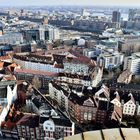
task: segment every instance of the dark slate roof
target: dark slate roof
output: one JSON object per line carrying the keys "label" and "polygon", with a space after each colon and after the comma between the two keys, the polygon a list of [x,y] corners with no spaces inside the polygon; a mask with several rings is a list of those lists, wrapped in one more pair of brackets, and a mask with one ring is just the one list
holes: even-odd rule
{"label": "dark slate roof", "polygon": [[54,82],[51,82],[51,83],[53,86],[54,87],[58,90],[62,90],[66,97],[67,96],[70,94],[60,86]]}
{"label": "dark slate roof", "polygon": [[71,93],[69,97],[69,100],[76,104],[83,105],[84,101],[85,101],[90,97],[85,96],[81,96],[81,97],[76,94],[72,92]]}
{"label": "dark slate roof", "polygon": [[[119,90],[118,91],[121,101],[122,99],[124,102],[125,103],[130,100],[130,96],[128,96],[131,92],[133,96],[135,101],[139,103],[140,105],[140,93],[138,92],[133,92],[127,91],[123,90],[125,91]],[[110,91],[111,99],[116,95],[113,96],[113,93],[117,90],[112,90]]]}
{"label": "dark slate roof", "polygon": [[108,107],[108,102],[106,101],[99,101],[98,106],[98,107],[99,110],[103,110],[107,111]]}
{"label": "dark slate roof", "polygon": [[34,128],[39,126],[39,116],[37,115],[31,115],[27,114],[23,116],[17,123],[17,125],[29,126],[30,128]]}
{"label": "dark slate roof", "polygon": [[99,89],[100,91],[100,87],[93,88],[92,86],[92,88],[86,87],[84,87],[83,90],[83,94],[86,95],[90,96],[91,97],[92,95],[92,98]]}
{"label": "dark slate roof", "polygon": [[37,108],[41,107],[42,105],[41,101],[40,103],[39,101],[36,97],[32,99],[33,104],[34,103]]}

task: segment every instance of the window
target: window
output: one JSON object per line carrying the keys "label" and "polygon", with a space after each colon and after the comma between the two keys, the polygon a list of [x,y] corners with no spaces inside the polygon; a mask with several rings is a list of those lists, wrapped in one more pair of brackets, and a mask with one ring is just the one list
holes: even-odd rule
{"label": "window", "polygon": [[84,120],[87,120],[87,116],[88,118],[87,114],[88,115],[86,111],[84,114]]}
{"label": "window", "polygon": [[92,120],[92,113],[89,112],[88,115],[88,120]]}

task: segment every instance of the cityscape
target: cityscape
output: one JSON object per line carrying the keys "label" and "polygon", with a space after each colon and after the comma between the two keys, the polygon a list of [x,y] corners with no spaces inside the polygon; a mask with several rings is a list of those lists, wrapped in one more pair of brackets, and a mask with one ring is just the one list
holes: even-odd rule
{"label": "cityscape", "polygon": [[105,0],[101,5],[99,1],[86,0],[80,1],[68,0],[70,1],[42,0],[38,1],[30,0],[23,0],[20,2],[17,0],[2,0],[0,3],[0,140],[92,140],[140,140],[140,2],[136,0],[129,0],[125,2],[112,0]]}

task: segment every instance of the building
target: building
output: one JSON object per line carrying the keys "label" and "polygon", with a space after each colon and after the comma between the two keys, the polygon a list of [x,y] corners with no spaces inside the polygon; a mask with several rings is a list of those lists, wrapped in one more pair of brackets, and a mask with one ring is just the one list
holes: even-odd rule
{"label": "building", "polygon": [[122,120],[123,115],[122,110],[121,99],[118,92],[116,91],[114,94],[116,97],[111,100],[108,111],[109,114],[108,119],[112,121],[114,121],[120,124]]}
{"label": "building", "polygon": [[[4,120],[3,119],[1,127],[2,131],[1,131],[3,136],[11,138],[11,137],[21,139],[25,139],[50,140],[54,140],[68,136],[74,135],[75,127],[73,122],[65,115],[49,102],[48,99],[44,98],[40,93],[39,95],[37,89],[36,92],[32,92],[32,94],[27,93],[28,89],[28,88],[33,89],[32,85],[28,84],[27,83],[22,81],[23,82],[25,86],[20,89],[22,92],[22,96],[24,90],[25,92],[24,94],[27,96],[23,99],[26,101],[23,105],[19,99],[13,102],[13,103],[10,107],[10,111],[6,114],[6,118],[9,118]],[[22,110],[21,112],[18,110]]]}
{"label": "building", "polygon": [[140,10],[138,9],[129,9],[129,19],[127,20],[131,21],[135,21],[139,19],[140,17]]}
{"label": "building", "polygon": [[110,140],[117,139],[115,138],[122,140],[120,139],[126,140],[131,139],[136,140],[140,140],[140,133],[138,128],[115,128],[111,129],[105,129],[93,131],[90,131],[74,135],[74,136],[65,137],[65,138],[59,140],[83,140],[83,136],[84,138],[84,140],[94,139],[95,140],[107,140],[112,139]]}
{"label": "building", "polygon": [[21,33],[17,33],[11,32],[13,33],[8,33],[1,36],[0,37],[0,44],[9,44],[13,45],[14,44],[18,44],[23,43],[23,37]]}
{"label": "building", "polygon": [[119,23],[120,22],[121,14],[119,11],[113,11],[112,16],[112,22],[116,22]]}
{"label": "building", "polygon": [[99,66],[103,66],[104,68],[109,69],[116,68],[123,64],[124,56],[122,53],[116,52],[108,52],[110,51],[107,52],[102,54],[101,53],[97,59],[97,64],[98,62]]}
{"label": "building", "polygon": [[32,40],[36,41],[40,40],[40,34],[38,29],[30,29],[23,31],[25,32],[24,35],[26,40],[28,41],[32,41]]}
{"label": "building", "polygon": [[79,74],[74,73],[74,74],[67,72],[59,73],[58,78],[57,76],[57,81],[61,83],[62,84],[69,85],[73,84],[71,85],[87,86],[86,87],[90,86],[95,87],[99,85],[102,79],[103,69],[99,67],[95,67],[93,73],[90,75],[85,74],[85,75],[79,73]]}
{"label": "building", "polygon": [[39,84],[40,86],[38,87],[43,88],[47,89],[48,88],[48,84],[51,80],[55,79],[58,75],[57,73],[47,72],[41,72],[36,70],[24,69],[26,70],[22,69],[18,69],[18,68],[14,70],[14,74],[16,75],[17,80],[24,80],[32,83],[35,77],[36,78],[38,79],[40,84]]}
{"label": "building", "polygon": [[13,49],[11,45],[0,45],[0,56],[3,56],[8,55],[13,52]]}
{"label": "building", "polygon": [[109,89],[105,86],[103,85],[100,90],[98,90],[95,94],[95,98],[94,96],[96,103],[97,101],[97,111],[96,122],[102,124],[104,124],[105,120],[106,122],[107,115],[107,111],[109,108],[110,98],[110,94]]}
{"label": "building", "polygon": [[92,60],[87,57],[83,56],[72,58],[73,57],[68,57],[71,55],[69,55],[65,61],[63,62],[64,68],[64,69],[63,73],[59,73],[58,80],[59,81],[62,83],[69,84],[77,84],[83,86],[91,86],[96,87],[101,81],[103,72],[103,68],[101,67],[97,67],[95,61]]}
{"label": "building", "polygon": [[84,95],[79,96],[74,93],[71,93],[69,97],[68,106],[68,111],[72,118],[76,119],[77,122],[81,123],[85,123],[92,122],[90,121],[96,122],[96,119],[97,107],[96,103],[93,98],[89,98],[84,96]]}
{"label": "building", "polygon": [[112,16],[112,22],[115,23],[116,23],[116,28],[120,28],[120,27],[121,13],[118,11],[113,11]]}
{"label": "building", "polygon": [[117,83],[121,83],[128,84],[131,82],[132,78],[132,73],[128,70],[126,70],[122,72],[119,76],[117,80]]}
{"label": "building", "polygon": [[64,110],[68,110],[68,100],[69,92],[63,88],[59,85],[55,84],[57,83],[51,82],[49,84],[49,94],[52,99],[57,102],[60,107]]}
{"label": "building", "polygon": [[122,52],[126,54],[127,55],[131,55],[131,53],[135,53],[140,51],[140,39],[138,35],[128,35],[130,36],[125,36],[125,39],[124,40],[119,42],[120,50]]}
{"label": "building", "polygon": [[131,56],[125,57],[124,62],[124,68],[122,69],[126,70],[130,70],[128,71],[132,72],[133,75],[139,75],[140,73],[140,53],[139,52],[137,53],[133,53]]}
{"label": "building", "polygon": [[[67,111],[70,116],[80,123],[87,123],[92,121],[98,123],[102,124],[106,121],[108,113],[110,102],[110,96],[109,89],[105,86],[104,85],[98,90],[93,89],[95,88],[90,87],[86,87],[72,86],[68,88],[69,87],[61,86],[60,84],[52,82],[52,83],[49,84],[49,90],[50,96],[53,100],[57,102],[61,109],[63,109]],[[121,116],[119,120],[115,120],[116,117],[118,115],[112,113],[113,115],[111,116],[115,116],[114,118],[112,117],[115,121],[121,121]],[[114,102],[114,113],[118,109]],[[116,100],[112,101],[115,102],[115,101]],[[119,107],[122,105],[118,106]]]}
{"label": "building", "polygon": [[102,45],[107,47],[105,48],[112,49],[115,51],[118,51],[118,41],[114,39],[111,39],[107,40],[101,40],[100,43]]}
{"label": "building", "polygon": [[44,41],[48,41],[50,42],[60,39],[59,29],[55,27],[49,25],[45,26],[47,25],[43,25],[32,29],[26,29],[24,32],[23,30],[24,34],[24,35],[27,41],[33,41],[31,40],[37,41],[41,40]]}
{"label": "building", "polygon": [[45,72],[47,71],[48,72],[58,73],[63,71],[63,58],[66,56],[61,55],[57,55],[47,56],[34,54],[24,53],[18,53],[20,54],[15,54],[13,57],[14,61],[18,64],[24,69],[28,69],[33,70]]}
{"label": "building", "polygon": [[132,94],[130,93],[126,99],[122,100],[123,108],[123,115],[134,116],[135,114],[136,109],[136,105],[135,100]]}
{"label": "building", "polygon": [[41,128],[39,131],[39,116],[34,114],[35,115],[28,114],[24,114],[22,118],[21,116],[21,119],[16,123],[18,135],[19,138],[33,139],[37,139],[35,138],[42,140],[43,140],[43,136],[45,136],[41,134]]}
{"label": "building", "polygon": [[[9,76],[9,77],[10,78],[4,76],[2,81],[0,81],[0,88],[1,92],[0,97],[0,127],[3,121],[5,121],[7,115],[13,102],[17,99],[17,85],[15,80],[16,79],[12,80],[12,77]],[[1,130],[0,128],[0,133],[2,133]],[[8,80],[9,79],[9,82]]]}
{"label": "building", "polygon": [[[56,101],[61,108],[62,110],[66,110],[70,116],[76,120],[77,122],[82,123],[86,123],[92,121],[94,121],[95,123],[96,117],[97,107],[96,103],[93,98],[87,97],[82,93],[82,88],[80,87],[75,88],[77,89],[68,89],[64,88],[60,85],[57,84],[53,82],[49,83],[49,89],[50,97],[55,101]],[[85,88],[84,91],[86,93],[88,92],[87,88]]]}
{"label": "building", "polygon": [[26,80],[30,82],[32,82],[33,79],[36,78],[38,79],[41,85],[41,86],[39,87],[48,89],[48,82],[49,82],[58,76],[58,73],[63,71],[63,60],[65,56],[61,55],[55,55],[45,56],[41,54],[33,53],[35,54],[23,53],[18,53],[20,54],[15,54],[13,57],[15,62],[21,66],[21,67],[14,70],[14,74],[15,74],[18,80]]}
{"label": "building", "polygon": [[47,40],[51,42],[56,40],[60,39],[60,36],[59,29],[58,29],[54,27],[49,27],[51,28],[47,28],[45,32],[45,38],[49,39]]}

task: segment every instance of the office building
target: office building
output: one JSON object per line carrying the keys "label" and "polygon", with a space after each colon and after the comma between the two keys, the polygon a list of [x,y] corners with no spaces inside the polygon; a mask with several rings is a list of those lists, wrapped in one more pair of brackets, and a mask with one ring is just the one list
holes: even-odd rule
{"label": "office building", "polygon": [[113,11],[112,16],[112,22],[116,24],[116,28],[120,28],[120,24],[121,14],[119,11]]}
{"label": "office building", "polygon": [[106,53],[100,54],[98,58],[97,59],[97,63],[101,66],[102,66],[107,69],[117,68],[118,67],[123,64],[124,56],[122,53],[116,52],[109,52],[111,53],[107,52]]}
{"label": "office building", "polygon": [[132,72],[133,75],[139,75],[140,73],[140,53],[139,52],[137,53],[133,53],[131,56],[125,57],[124,62],[124,70],[130,70],[128,71]]}
{"label": "office building", "polygon": [[112,16],[112,22],[116,22],[119,23],[121,18],[121,13],[118,11],[113,11]]}
{"label": "office building", "polygon": [[60,36],[59,29],[55,27],[47,25],[47,26],[45,25],[44,25],[31,29],[25,29],[27,30],[23,31],[26,39],[28,41],[33,41],[31,40],[37,41],[41,40],[44,41],[48,41],[50,42],[60,39]]}

